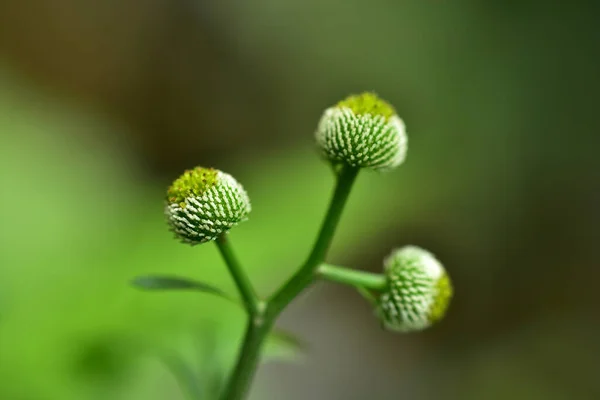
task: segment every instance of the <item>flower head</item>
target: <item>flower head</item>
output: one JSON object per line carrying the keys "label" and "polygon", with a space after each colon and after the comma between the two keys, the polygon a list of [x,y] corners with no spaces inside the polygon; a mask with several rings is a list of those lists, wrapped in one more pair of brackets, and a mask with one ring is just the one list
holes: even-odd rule
{"label": "flower head", "polygon": [[387,170],[397,167],[404,161],[407,148],[407,138],[403,121],[397,116],[393,107],[373,93],[364,93],[357,95],[353,95],[325,110],[318,125],[316,136],[317,143],[323,155],[332,163],[345,163],[355,167],[368,168],[375,170]]}
{"label": "flower head", "polygon": [[249,197],[243,188],[231,175],[215,169],[209,168],[197,167],[183,173],[170,187],[167,192],[165,211],[170,228],[181,241],[191,244],[198,244],[213,240],[240,222],[246,220],[251,208]]}
{"label": "flower head", "polygon": [[451,282],[443,266],[431,253],[418,247],[412,246],[408,246],[394,250],[384,262],[385,274],[388,282],[386,289],[377,296],[377,313],[386,329],[405,332],[425,329],[442,318],[447,310],[453,292]]}

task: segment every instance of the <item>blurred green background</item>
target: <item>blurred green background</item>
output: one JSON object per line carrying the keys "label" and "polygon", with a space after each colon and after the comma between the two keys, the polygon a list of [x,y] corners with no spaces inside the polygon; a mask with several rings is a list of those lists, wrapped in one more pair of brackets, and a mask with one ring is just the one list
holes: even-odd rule
{"label": "blurred green background", "polygon": [[200,164],[231,172],[249,191],[254,207],[250,221],[231,232],[236,250],[262,293],[267,294],[292,272],[310,248],[328,201],[333,179],[313,148],[313,133],[322,109],[351,93],[371,89],[395,105],[408,128],[410,149],[405,166],[390,174],[361,174],[328,260],[377,272],[391,248],[410,243],[429,248],[443,260],[454,281],[456,295],[446,320],[422,334],[398,335],[381,331],[367,304],[349,289],[320,284],[298,299],[279,321],[281,326],[302,336],[309,351],[298,363],[288,363],[289,354],[273,345],[268,353],[276,359],[260,368],[252,399],[404,400],[409,399],[600,399],[600,321],[598,309],[600,200],[600,95],[600,2],[566,2],[454,0],[256,0],[251,2],[191,0],[0,0],[0,400],[175,400],[185,398],[161,358],[180,353],[201,372],[202,384],[209,385],[228,371],[243,328],[243,313],[218,299],[186,293],[141,294],[127,285],[136,274],[159,273],[186,274],[233,290],[214,246],[186,247],[172,239],[163,222],[162,199],[166,186],[185,168]]}

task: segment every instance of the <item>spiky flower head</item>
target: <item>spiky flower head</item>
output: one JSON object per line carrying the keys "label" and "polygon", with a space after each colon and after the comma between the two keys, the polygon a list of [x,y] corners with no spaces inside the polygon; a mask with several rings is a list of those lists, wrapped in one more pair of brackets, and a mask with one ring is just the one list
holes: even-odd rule
{"label": "spiky flower head", "polygon": [[397,167],[404,161],[407,149],[407,138],[403,121],[397,116],[393,107],[373,93],[367,93],[352,95],[326,110],[321,118],[315,135],[318,146],[324,157],[334,164],[344,163],[355,167],[368,168],[375,170],[387,170]]}
{"label": "spiky flower head", "polygon": [[231,175],[215,169],[209,168],[197,167],[183,173],[168,189],[166,199],[165,213],[171,229],[181,241],[191,244],[198,244],[213,240],[240,222],[246,220],[251,208],[249,197],[241,185]]}
{"label": "spiky flower head", "polygon": [[384,260],[384,270],[387,280],[387,288],[377,297],[377,312],[385,328],[391,330],[405,332],[425,329],[442,318],[446,311],[452,296],[453,291],[450,279],[441,263],[429,252],[416,246],[407,246],[395,250]]}

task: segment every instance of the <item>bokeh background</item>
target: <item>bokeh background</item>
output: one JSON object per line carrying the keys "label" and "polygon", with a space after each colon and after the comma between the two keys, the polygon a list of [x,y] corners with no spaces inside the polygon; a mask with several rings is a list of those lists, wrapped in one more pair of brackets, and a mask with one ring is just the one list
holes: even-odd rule
{"label": "bokeh background", "polygon": [[281,318],[280,326],[300,336],[308,349],[300,358],[275,342],[269,346],[268,361],[259,371],[251,399],[409,400],[434,399],[600,399],[600,321],[598,309],[600,198],[600,73],[600,3],[591,1],[373,0],[262,0],[246,1],[166,0],[4,0],[0,2],[0,400],[176,400],[185,398],[168,366],[181,358],[194,365],[204,387],[215,387],[230,367],[243,327],[243,313],[220,300],[188,293],[147,294],[135,291],[127,284],[134,275],[152,273],[185,274],[233,290],[214,246],[186,247],[173,240],[162,219],[164,188],[184,169],[199,164],[226,170],[243,182],[254,203],[252,219],[232,232],[232,241],[261,293],[267,294],[292,272],[310,248],[330,195],[333,178],[313,148],[313,133],[322,109],[351,93],[371,89],[394,104],[409,129],[410,147],[406,164],[394,173],[360,175],[328,260],[377,272],[392,247],[412,243],[431,249],[443,260],[454,281],[456,296],[446,320],[421,334],[399,335],[381,331],[367,304],[348,288],[319,284],[299,298]]}

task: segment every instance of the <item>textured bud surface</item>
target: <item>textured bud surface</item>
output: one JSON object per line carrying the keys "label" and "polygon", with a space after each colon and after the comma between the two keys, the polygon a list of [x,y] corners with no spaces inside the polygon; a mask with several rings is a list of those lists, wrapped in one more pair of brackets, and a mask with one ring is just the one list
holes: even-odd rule
{"label": "textured bud surface", "polygon": [[443,317],[446,311],[452,296],[452,286],[449,278],[442,264],[429,252],[414,246],[408,246],[394,250],[384,263],[388,285],[385,291],[379,295],[377,312],[382,321],[385,328],[392,330],[405,332],[425,329]]}
{"label": "textured bud surface", "polygon": [[213,240],[240,222],[246,220],[251,208],[249,197],[241,185],[230,175],[215,169],[197,167],[187,171],[173,182],[167,193],[165,212],[171,229],[179,239],[186,243],[193,244],[198,244]]}
{"label": "textured bud surface", "polygon": [[392,106],[372,93],[365,93],[358,95],[353,95],[326,110],[321,118],[315,135],[319,147],[324,156],[333,163],[344,163],[357,167],[378,170],[387,170],[398,166],[404,161],[407,148],[407,138],[404,124],[398,116]]}

